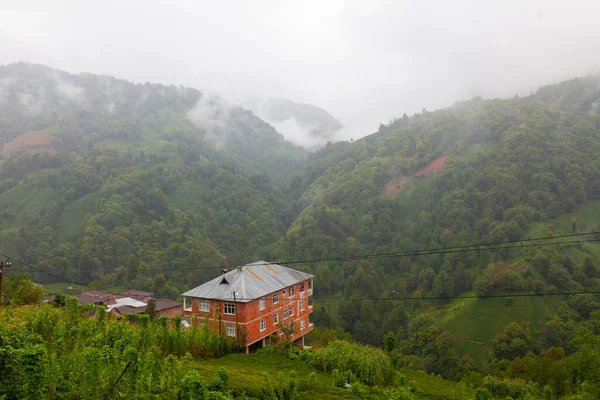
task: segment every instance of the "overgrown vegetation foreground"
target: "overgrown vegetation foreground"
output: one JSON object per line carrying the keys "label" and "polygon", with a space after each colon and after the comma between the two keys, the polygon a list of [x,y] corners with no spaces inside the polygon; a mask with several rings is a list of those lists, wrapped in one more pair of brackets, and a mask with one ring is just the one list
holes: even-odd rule
{"label": "overgrown vegetation foreground", "polygon": [[81,308],[70,305],[58,308],[48,305],[39,307],[5,308],[0,313],[0,398],[15,399],[63,398],[68,399],[102,399],[114,389],[113,398],[181,398],[189,388],[199,386],[195,375],[185,375],[183,368],[187,357],[216,357],[237,350],[236,343],[229,338],[215,334],[206,329],[181,329],[179,324],[168,325],[166,318],[157,318],[151,322],[147,316],[139,316],[139,325],[107,319],[107,313],[95,307]]}
{"label": "overgrown vegetation foreground", "polygon": [[[169,324],[165,318],[138,317],[138,324],[108,318],[106,313],[93,306],[82,308],[68,302],[63,306],[58,304],[30,307],[7,307],[0,310],[0,399],[102,399],[106,398],[149,399],[212,399],[251,398],[289,400],[304,398],[415,399],[424,398],[475,399],[510,398],[514,400],[561,399],[580,400],[597,399],[600,395],[600,314],[594,314],[596,324],[580,329],[575,339],[581,349],[568,358],[561,348],[551,348],[542,358],[529,354],[515,358],[501,375],[484,377],[477,373],[466,374],[458,385],[406,369],[398,370],[398,350],[385,351],[345,341],[335,341],[313,351],[295,351],[288,347],[278,346],[261,350],[259,354],[242,359],[227,357],[214,359],[240,350],[232,339],[200,327],[181,329],[177,317]],[[515,337],[502,348],[506,351],[518,351],[520,337]],[[231,383],[229,368],[234,371],[235,383]],[[418,369],[418,364],[407,367]]]}
{"label": "overgrown vegetation foreground", "polygon": [[[308,374],[299,378],[293,369],[280,370],[271,378],[266,367],[260,378],[261,383],[258,389],[250,384],[246,391],[244,378],[230,388],[228,369],[218,368],[206,382],[198,364],[203,360],[218,357],[241,350],[234,340],[205,328],[195,327],[181,329],[180,319],[176,317],[169,322],[163,316],[152,320],[146,315],[137,316],[137,324],[109,318],[107,313],[95,306],[79,307],[68,299],[66,305],[57,303],[40,306],[7,307],[0,310],[0,399],[103,399],[108,397],[134,399],[164,398],[169,399],[225,399],[251,396],[264,399],[294,399],[316,385],[317,371],[332,372],[334,377],[321,373],[321,377],[327,376],[327,392],[335,398],[346,395],[363,397],[370,393],[372,398],[412,398],[409,386],[394,387],[394,370],[388,356],[381,350],[343,342],[333,342],[330,347],[311,352],[295,352],[284,346],[264,350],[260,357],[276,357],[282,362],[281,354],[291,359],[300,359],[295,363]],[[335,387],[342,387],[347,383],[352,383],[353,388],[346,392]]]}

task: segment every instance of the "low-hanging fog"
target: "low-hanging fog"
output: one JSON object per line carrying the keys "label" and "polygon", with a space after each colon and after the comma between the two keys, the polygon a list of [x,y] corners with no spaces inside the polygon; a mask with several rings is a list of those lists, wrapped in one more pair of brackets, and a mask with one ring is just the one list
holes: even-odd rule
{"label": "low-hanging fog", "polygon": [[[441,107],[476,96],[493,97],[525,96],[541,85],[581,75],[600,72],[600,2],[593,0],[556,1],[546,0],[488,2],[459,0],[453,2],[433,1],[252,1],[187,2],[129,1],[82,2],[71,0],[58,0],[54,2],[0,0],[0,64],[25,61],[44,64],[71,72],[88,72],[112,75],[138,82],[147,81],[190,86],[220,95],[231,104],[243,104],[250,98],[281,98],[322,107],[344,125],[337,138],[357,138],[376,131],[379,124],[406,113]],[[294,120],[286,120],[277,127],[297,143],[303,144],[302,129]],[[67,86],[65,95],[78,96]],[[307,137],[305,145],[313,145],[314,138]]]}

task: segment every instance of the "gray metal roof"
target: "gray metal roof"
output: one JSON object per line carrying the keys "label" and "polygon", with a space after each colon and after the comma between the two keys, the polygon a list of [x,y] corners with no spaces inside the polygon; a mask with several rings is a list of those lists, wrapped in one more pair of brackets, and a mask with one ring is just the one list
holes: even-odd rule
{"label": "gray metal roof", "polygon": [[285,267],[277,264],[273,264],[263,261],[258,261],[237,268],[182,294],[182,296],[208,299],[229,300],[233,300],[233,293],[235,290],[236,296],[236,300],[240,302],[248,302],[280,290],[287,287],[307,280],[313,277],[313,275]]}

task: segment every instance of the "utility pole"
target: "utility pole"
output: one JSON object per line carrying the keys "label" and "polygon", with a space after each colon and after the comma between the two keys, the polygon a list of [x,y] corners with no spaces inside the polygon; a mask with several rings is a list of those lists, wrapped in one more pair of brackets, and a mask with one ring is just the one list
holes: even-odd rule
{"label": "utility pole", "polygon": [[1,261],[0,262],[0,306],[3,304],[2,299],[2,286],[4,273],[4,269],[5,265],[7,267],[11,266],[11,261],[5,261],[7,262]]}

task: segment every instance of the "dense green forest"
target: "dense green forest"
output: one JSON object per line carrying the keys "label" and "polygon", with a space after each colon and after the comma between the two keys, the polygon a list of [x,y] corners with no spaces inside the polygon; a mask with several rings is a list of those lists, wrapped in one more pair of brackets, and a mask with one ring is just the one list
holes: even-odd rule
{"label": "dense green forest", "polygon": [[[40,283],[71,282],[98,288],[125,285],[171,297],[214,276],[215,271],[200,266],[232,266],[261,259],[276,261],[329,259],[366,254],[396,253],[456,248],[471,249],[452,253],[293,264],[316,275],[313,343],[324,345],[336,337],[385,348],[394,366],[417,369],[475,387],[486,384],[494,397],[537,398],[541,392],[516,387],[500,394],[485,375],[535,382],[541,388],[548,384],[553,397],[571,394],[595,399],[599,378],[590,375],[597,363],[596,321],[600,298],[598,294],[522,297],[510,295],[600,292],[600,246],[597,235],[581,236],[576,244],[568,238],[519,246],[517,241],[600,231],[600,77],[591,76],[544,87],[526,98],[484,100],[477,98],[440,110],[401,116],[356,142],[330,143],[311,155],[285,141],[281,135],[250,112],[190,88],[133,83],[88,74],[72,75],[41,66],[14,64],[0,68],[0,144],[0,249],[36,269],[16,263],[12,272],[27,272]],[[513,248],[482,248],[473,252],[472,244],[516,242]],[[561,366],[559,381],[540,371],[547,370],[545,362]],[[519,384],[514,381],[498,381],[498,385]],[[479,298],[451,298],[471,294]]]}

